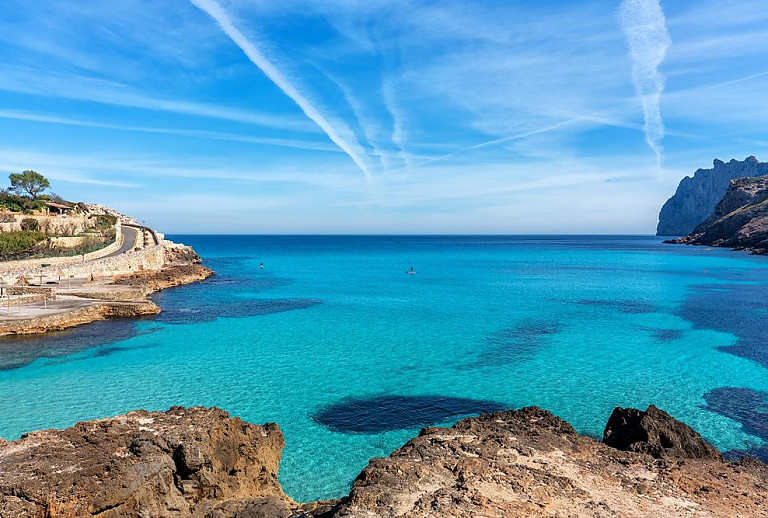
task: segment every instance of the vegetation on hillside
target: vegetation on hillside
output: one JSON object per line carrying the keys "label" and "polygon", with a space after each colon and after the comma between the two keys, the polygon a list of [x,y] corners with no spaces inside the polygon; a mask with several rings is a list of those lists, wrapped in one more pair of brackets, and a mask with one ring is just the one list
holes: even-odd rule
{"label": "vegetation on hillside", "polygon": [[42,175],[32,170],[26,170],[21,173],[13,173],[9,175],[11,185],[10,190],[20,194],[24,193],[30,197],[33,201],[38,199],[40,194],[50,187],[50,181]]}
{"label": "vegetation on hillside", "polygon": [[[19,223],[10,227],[0,228],[0,260],[9,260],[81,255],[103,248],[115,240],[117,217],[109,214],[93,215],[88,214],[88,207],[82,203],[73,204],[54,193],[46,192],[50,187],[50,181],[42,175],[32,170],[27,170],[20,173],[9,174],[10,188],[0,189],[0,223]],[[74,212],[86,215],[88,228],[83,229],[83,220],[61,220],[57,222],[50,218],[42,218],[32,216],[41,213],[46,213],[47,205],[50,201],[72,207]],[[68,241],[55,238],[74,238]]]}
{"label": "vegetation on hillside", "polygon": [[0,258],[5,260],[15,258],[28,253],[32,252],[35,246],[45,240],[46,236],[42,233],[37,231],[17,231],[13,232],[0,232]]}
{"label": "vegetation on hillside", "polygon": [[0,192],[0,207],[12,212],[19,212],[27,214],[31,214],[35,211],[43,210],[45,207],[45,200],[41,198],[34,200],[26,196],[19,195],[12,192],[8,189],[2,189]]}
{"label": "vegetation on hillside", "polygon": [[50,186],[49,180],[42,175],[32,170],[27,170],[20,173],[13,173],[9,175],[10,187],[0,190],[0,209],[5,209],[12,212],[19,212],[30,215],[36,211],[43,211],[46,207],[46,203],[51,201],[63,204],[70,203],[55,193],[43,194]]}

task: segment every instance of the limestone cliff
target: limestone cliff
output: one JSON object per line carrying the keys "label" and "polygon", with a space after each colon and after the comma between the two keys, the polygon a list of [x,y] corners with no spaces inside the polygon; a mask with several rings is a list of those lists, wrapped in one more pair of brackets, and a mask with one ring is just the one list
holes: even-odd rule
{"label": "limestone cliff", "polygon": [[604,435],[617,448],[578,434],[569,424],[547,411],[532,407],[466,419],[449,428],[427,428],[388,458],[374,459],[355,480],[349,496],[335,501],[298,504],[284,494],[276,478],[284,441],[277,425],[252,426],[217,409],[175,408],[165,413],[140,411],[108,419],[83,423],[62,431],[50,430],[32,433],[15,442],[0,443],[0,517],[181,517],[298,518],[470,516],[496,517],[523,516],[637,517],[641,516],[746,517],[764,516],[768,505],[768,466],[753,460],[729,463],[690,428],[651,406],[645,413],[632,409],[616,409]]}
{"label": "limestone cliff", "polygon": [[656,235],[663,236],[682,236],[690,234],[696,227],[712,214],[715,207],[727,190],[730,181],[737,178],[761,176],[768,174],[768,163],[761,163],[753,155],[743,161],[731,160],[728,164],[716,158],[712,169],[698,169],[692,177],[685,177],[680,183],[674,195],[665,203],[660,212]]}
{"label": "limestone cliff", "polygon": [[754,252],[763,254],[768,252],[768,177],[754,177],[732,180],[723,198],[717,205],[712,215],[694,229],[689,236],[673,240],[674,243],[680,243],[748,249]]}

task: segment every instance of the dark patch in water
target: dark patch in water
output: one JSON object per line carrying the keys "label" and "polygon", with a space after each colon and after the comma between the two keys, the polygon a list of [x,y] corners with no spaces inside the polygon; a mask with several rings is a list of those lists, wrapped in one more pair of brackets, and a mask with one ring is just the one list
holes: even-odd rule
{"label": "dark patch in water", "polygon": [[320,299],[300,298],[255,298],[254,295],[290,284],[292,279],[277,276],[246,264],[243,258],[220,258],[206,262],[214,269],[223,268],[207,280],[159,292],[152,296],[153,301],[164,309],[156,318],[159,322],[175,324],[191,324],[203,322],[209,322],[221,317],[243,318],[308,308],[321,303]]}
{"label": "dark patch in water", "polygon": [[757,446],[753,448],[729,450],[723,453],[725,458],[730,461],[736,461],[746,456],[759,459],[764,462],[768,463],[768,446]]}
{"label": "dark patch in water", "polygon": [[369,398],[348,398],[323,409],[313,416],[313,420],[332,431],[347,434],[377,434],[390,431],[416,428],[444,423],[450,419],[504,410],[506,406],[497,402],[442,396],[417,396],[385,395]]}
{"label": "dark patch in water", "polygon": [[653,338],[660,342],[669,342],[677,340],[683,337],[683,330],[670,329],[654,328],[644,328],[642,329],[650,333]]}
{"label": "dark patch in water", "polygon": [[721,347],[722,351],[758,362],[768,368],[768,342],[765,338],[765,323],[768,316],[768,285],[761,283],[759,284],[747,284],[698,286],[692,287],[692,293],[685,299],[677,313],[680,317],[692,323],[695,329],[709,329],[732,334],[739,338],[733,345]]}
{"label": "dark patch in water", "polygon": [[560,332],[560,326],[554,323],[533,321],[523,323],[513,327],[500,330],[490,334],[483,339],[482,351],[476,360],[465,365],[468,368],[492,366],[523,361],[533,358],[544,343],[546,337]]}
{"label": "dark patch in water", "polygon": [[22,367],[31,363],[40,358],[55,358],[70,355],[88,349],[122,341],[143,334],[147,334],[154,329],[136,330],[135,321],[126,319],[116,319],[97,322],[71,329],[62,331],[47,333],[43,335],[6,337],[0,338],[0,370],[10,370]]}
{"label": "dark patch in water", "polygon": [[87,354],[70,356],[64,358],[48,360],[45,365],[55,365],[96,358],[105,357],[124,352],[136,350],[149,349],[159,346],[158,342],[150,344],[140,345],[134,347],[126,346],[114,346],[98,347],[94,349]]}
{"label": "dark patch in water", "polygon": [[305,309],[322,303],[320,299],[308,299],[298,298],[294,299],[249,299],[218,301],[211,301],[177,300],[178,303],[195,305],[191,307],[180,307],[174,303],[163,307],[163,312],[156,317],[159,322],[175,324],[189,324],[212,321],[218,318],[226,317],[233,318],[243,318],[295,310]]}
{"label": "dark patch in water", "polygon": [[757,391],[747,388],[722,387],[713,390],[704,395],[706,403],[705,409],[717,413],[740,423],[745,433],[755,436],[768,442],[768,393]]}
{"label": "dark patch in water", "polygon": [[596,306],[607,307],[616,309],[622,313],[629,314],[637,314],[654,313],[656,310],[653,304],[647,301],[641,300],[615,300],[593,299],[583,299],[576,301],[576,304],[590,306]]}

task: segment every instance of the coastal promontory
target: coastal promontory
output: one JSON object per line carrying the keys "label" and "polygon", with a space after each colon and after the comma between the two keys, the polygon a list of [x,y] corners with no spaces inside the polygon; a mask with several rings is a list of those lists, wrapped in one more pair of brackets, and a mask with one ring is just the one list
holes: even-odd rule
{"label": "coastal promontory", "polygon": [[114,209],[98,204],[68,201],[56,195],[41,194],[50,186],[48,180],[34,170],[10,175],[11,188],[0,192],[0,335],[31,334],[63,329],[111,317],[132,317],[155,314],[161,311],[147,296],[161,289],[206,279],[214,272],[202,265],[200,256],[190,247],[170,241],[161,233]]}
{"label": "coastal promontory", "polygon": [[679,243],[726,247],[751,250],[753,253],[764,254],[768,251],[768,177],[749,177],[732,180],[724,196],[716,206],[712,215],[694,229],[690,235],[673,240],[672,243]]}
{"label": "coastal promontory", "polygon": [[47,430],[30,433],[16,441],[0,443],[0,516],[31,517],[184,517],[295,518],[484,516],[489,517],[529,516],[632,517],[638,516],[763,517],[768,506],[768,466],[750,458],[729,463],[689,427],[660,410],[616,409],[606,427],[604,442],[578,434],[571,425],[546,410],[530,407],[467,418],[448,428],[426,428],[387,458],[373,459],[354,481],[350,493],[339,500],[297,503],[284,493],[277,479],[284,438],[277,424],[252,425],[217,409],[175,407],[166,412],[138,411],[107,419],[79,423],[65,430]]}
{"label": "coastal promontory", "polygon": [[711,215],[729,187],[730,181],[739,178],[763,176],[768,174],[768,163],[760,162],[753,155],[742,161],[733,159],[726,163],[715,158],[712,169],[698,169],[691,178],[687,176],[682,179],[674,195],[668,199],[661,209],[657,229],[657,236],[684,236],[690,234],[700,224]]}

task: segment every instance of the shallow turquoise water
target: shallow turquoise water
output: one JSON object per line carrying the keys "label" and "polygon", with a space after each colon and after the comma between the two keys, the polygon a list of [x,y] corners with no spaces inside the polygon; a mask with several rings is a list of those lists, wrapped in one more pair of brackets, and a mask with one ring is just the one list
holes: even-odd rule
{"label": "shallow turquoise water", "polygon": [[[100,323],[44,339],[0,342],[0,437],[15,438],[27,430],[71,425],[74,421],[118,414],[135,408],[166,409],[172,405],[217,405],[251,422],[279,422],[287,440],[280,477],[288,494],[299,500],[340,497],[370,457],[386,455],[426,425],[452,422],[461,414],[488,409],[541,405],[571,422],[579,431],[598,436],[613,407],[657,405],[696,428],[722,450],[760,448],[765,437],[738,416],[760,416],[759,400],[768,390],[768,354],[763,346],[761,326],[768,311],[768,260],[727,251],[665,245],[653,237],[342,237],[170,236],[195,247],[218,274],[207,282],[162,292],[155,300],[167,310],[157,319]],[[755,406],[735,415],[731,388],[749,388],[758,402],[733,401]],[[413,265],[417,275],[404,274]]]}

